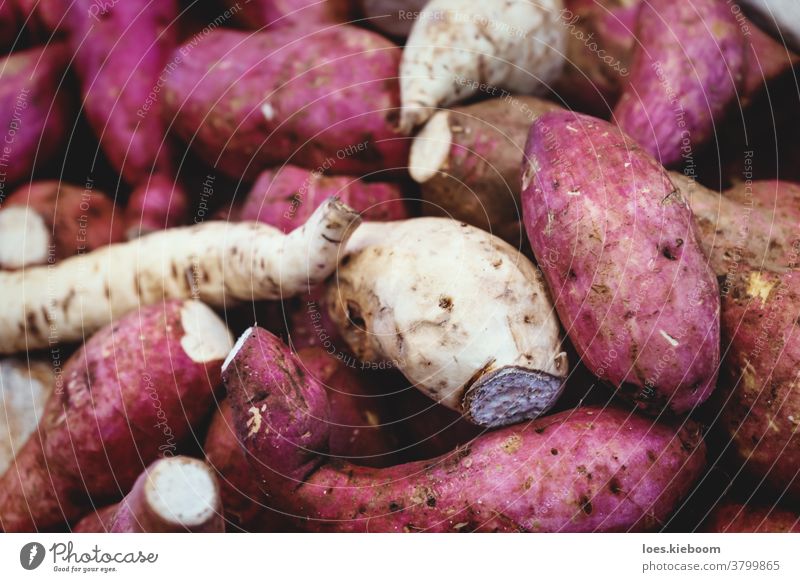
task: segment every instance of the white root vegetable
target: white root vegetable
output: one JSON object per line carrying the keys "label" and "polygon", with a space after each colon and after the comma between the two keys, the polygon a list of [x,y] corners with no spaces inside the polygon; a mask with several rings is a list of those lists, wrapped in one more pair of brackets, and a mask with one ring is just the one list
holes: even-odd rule
{"label": "white root vegetable", "polygon": [[0,286],[4,291],[3,313],[0,317],[0,354],[47,347],[52,342],[67,342],[80,340],[127,312],[139,307],[171,299],[198,299],[211,306],[221,307],[235,302],[286,298],[299,294],[325,280],[335,269],[342,246],[361,220],[356,212],[334,198],[320,206],[303,226],[286,235],[277,229],[261,223],[249,222],[235,224],[212,222],[154,233],[129,242],[112,245],[62,261],[56,265],[31,268],[21,272],[0,273]]}
{"label": "white root vegetable", "polygon": [[550,408],[560,394],[569,363],[561,348],[559,323],[540,274],[532,263],[504,241],[484,231],[453,220],[429,217],[386,223],[364,223],[350,239],[336,277],[328,283],[326,302],[340,333],[358,358],[377,367],[396,367],[424,393],[448,407],[463,413],[472,422],[486,426],[499,426],[533,418]]}
{"label": "white root vegetable", "polygon": [[558,22],[563,6],[563,0],[508,0],[501,2],[478,0],[431,0],[420,14],[413,26],[401,60],[401,112],[399,126],[401,132],[408,133],[428,119],[438,107],[454,104],[481,91],[498,96],[497,88],[523,94],[531,94],[543,91],[559,76],[563,65],[567,34],[565,27]]}
{"label": "white root vegetable", "polygon": [[51,366],[43,361],[8,358],[0,361],[0,476],[4,473],[17,453],[23,446],[38,424],[44,405],[53,389],[56,379]]}

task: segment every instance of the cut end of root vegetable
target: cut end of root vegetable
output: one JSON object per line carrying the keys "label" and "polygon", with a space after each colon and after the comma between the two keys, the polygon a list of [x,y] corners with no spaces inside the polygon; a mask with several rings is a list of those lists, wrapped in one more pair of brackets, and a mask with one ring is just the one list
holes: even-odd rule
{"label": "cut end of root vegetable", "polygon": [[35,211],[28,211],[28,207],[20,206],[13,206],[0,211],[0,269],[19,269],[27,266],[40,265],[47,262],[50,239],[50,231],[41,216]]}
{"label": "cut end of root vegetable", "polygon": [[231,362],[236,356],[248,338],[253,332],[255,328],[254,327],[250,327],[240,336],[233,347],[229,352],[223,363],[221,370],[224,373]]}
{"label": "cut end of root vegetable", "polygon": [[199,460],[186,457],[175,457],[162,460],[155,464],[149,473],[145,487],[146,502],[151,511],[166,523],[191,529],[199,527],[213,519],[220,511],[219,490],[216,479],[207,465]]}
{"label": "cut end of root vegetable", "polygon": [[181,323],[185,333],[181,340],[181,346],[186,353],[193,361],[201,363],[224,359],[230,351],[233,344],[233,337],[225,324],[216,313],[203,303],[198,301],[186,301],[181,310]]}
{"label": "cut end of root vegetable", "polygon": [[563,379],[546,373],[517,367],[506,367],[484,375],[469,388],[464,399],[464,408],[467,418],[476,424],[488,427],[498,427],[534,419],[550,409],[556,402],[563,388]]}
{"label": "cut end of root vegetable", "polygon": [[444,166],[448,158],[452,142],[452,135],[449,123],[449,112],[441,111],[436,113],[414,139],[410,150],[409,163],[409,173],[414,180],[419,183],[425,183],[437,174]]}

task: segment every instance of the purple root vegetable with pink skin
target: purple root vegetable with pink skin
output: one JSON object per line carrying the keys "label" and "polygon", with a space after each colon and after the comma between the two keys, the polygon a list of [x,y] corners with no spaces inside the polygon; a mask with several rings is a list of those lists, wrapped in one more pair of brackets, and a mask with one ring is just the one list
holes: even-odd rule
{"label": "purple root vegetable with pink skin", "polygon": [[744,205],[752,205],[774,217],[775,221],[794,226],[800,223],[800,184],[792,182],[775,180],[759,180],[748,183],[741,183],[724,191],[723,196]]}
{"label": "purple root vegetable with pink skin", "polygon": [[64,364],[63,387],[48,399],[38,428],[0,479],[0,528],[7,532],[33,531],[45,529],[78,519],[91,507],[116,499],[130,488],[145,465],[162,455],[176,452],[208,416],[220,378],[219,367],[233,343],[226,326],[213,311],[198,301],[170,301],[132,312],[94,335]]}
{"label": "purple root vegetable with pink skin", "polygon": [[615,408],[582,408],[494,431],[443,457],[381,469],[366,468],[330,459],[327,453],[330,408],[324,387],[302,371],[302,363],[274,336],[259,328],[251,328],[240,338],[223,366],[223,377],[233,404],[236,427],[264,488],[305,529],[312,531],[387,532],[419,531],[442,532],[473,531],[632,531],[656,529],[664,523],[705,467],[705,448],[697,427],[690,422],[677,429]]}
{"label": "purple root vegetable with pink skin", "polygon": [[181,183],[170,178],[163,174],[156,174],[143,180],[132,193],[125,210],[126,235],[129,240],[145,234],[185,224],[189,210],[189,199],[188,194]]}
{"label": "purple root vegetable with pink skin", "polygon": [[261,173],[245,199],[239,215],[239,220],[254,220],[269,224],[285,232],[289,232],[302,225],[318,206],[331,196],[337,196],[343,203],[360,212],[364,220],[377,221],[401,220],[409,217],[400,187],[390,183],[368,183],[351,176],[328,176],[299,167],[287,165],[280,168],[270,169]]}
{"label": "purple root vegetable with pink skin", "polygon": [[676,2],[672,0],[649,0],[639,11],[636,35],[639,43],[634,55],[628,83],[614,110],[614,118],[619,126],[665,166],[674,166],[714,136],[715,128],[729,108],[734,106],[745,75],[745,39],[728,4],[720,0],[693,0],[689,2]]}
{"label": "purple root vegetable with pink skin", "polygon": [[45,47],[38,47],[14,53],[0,60],[0,125],[3,129],[4,187],[8,187],[24,180],[30,180],[33,171],[48,163],[64,146],[74,119],[73,101],[65,77],[70,55],[64,43],[54,42]]}
{"label": "purple root vegetable with pink skin", "polygon": [[81,82],[85,112],[89,122],[111,164],[129,184],[139,185],[156,172],[173,173],[168,145],[164,143],[166,127],[160,111],[163,97],[159,95],[159,85],[163,70],[177,44],[176,22],[179,12],[176,0],[126,0],[122,2],[99,3],[95,0],[74,0],[66,16],[65,24],[75,56],[73,66]]}
{"label": "purple root vegetable with pink skin", "polygon": [[408,141],[396,134],[394,127],[399,105],[398,73],[400,49],[376,33],[348,25],[342,25],[308,33],[296,27],[285,27],[268,32],[250,33],[219,29],[177,50],[182,64],[171,72],[162,97],[173,131],[191,145],[201,158],[225,173],[236,178],[254,179],[263,168],[287,163],[339,175],[358,175],[374,171],[407,167]]}
{"label": "purple root vegetable with pink skin", "polygon": [[718,283],[699,244],[692,212],[662,166],[623,132],[608,122],[572,112],[546,113],[533,123],[526,148],[522,176],[523,213],[528,236],[564,327],[587,368],[651,414],[667,410],[685,414],[706,400],[714,389],[720,357],[719,330],[720,301]]}
{"label": "purple root vegetable with pink skin", "polygon": [[724,501],[715,507],[703,525],[703,531],[714,533],[800,533],[800,514],[778,507],[744,505],[727,501]]}
{"label": "purple root vegetable with pink skin", "polygon": [[796,275],[800,260],[795,253],[793,269],[781,274],[763,270],[743,271],[733,278],[723,295],[721,316],[724,346],[726,354],[717,400],[721,408],[720,426],[729,439],[729,446],[745,471],[766,481],[774,490],[795,500],[800,500],[800,399],[797,382],[800,365],[800,329],[797,321],[800,310],[800,280]]}
{"label": "purple root vegetable with pink skin", "polygon": [[231,7],[231,13],[236,7],[235,16],[236,20],[246,27],[255,30],[267,29],[272,30],[277,27],[294,25],[310,28],[347,22],[352,18],[354,10],[350,0],[249,0],[242,2],[235,0],[224,0],[224,4]]}
{"label": "purple root vegetable with pink skin", "polygon": [[132,489],[120,503],[94,511],[83,518],[71,529],[72,533],[172,533],[195,532],[203,533],[224,532],[220,488],[213,470],[204,462],[184,455],[160,459],[151,464],[137,479]]}

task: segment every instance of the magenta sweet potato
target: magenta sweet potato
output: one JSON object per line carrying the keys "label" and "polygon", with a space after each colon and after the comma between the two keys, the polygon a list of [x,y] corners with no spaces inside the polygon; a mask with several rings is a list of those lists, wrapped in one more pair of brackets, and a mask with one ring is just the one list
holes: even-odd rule
{"label": "magenta sweet potato", "polygon": [[705,401],[714,389],[719,361],[719,292],[717,281],[699,245],[691,210],[662,167],[619,129],[606,122],[573,112],[550,112],[533,123],[526,148],[522,176],[524,218],[528,237],[553,297],[560,319],[585,365],[597,376],[613,385],[647,411],[656,412],[666,408],[682,414]]}
{"label": "magenta sweet potato", "polygon": [[640,45],[635,51],[626,87],[614,110],[614,117],[618,124],[647,151],[666,166],[675,165],[709,140],[714,134],[715,126],[734,102],[743,83],[745,67],[745,40],[728,3],[717,0],[693,0],[689,2],[677,2],[673,0],[651,0],[644,3],[638,12],[637,35]]}
{"label": "magenta sweet potato", "polygon": [[271,30],[276,27],[291,25],[302,26],[306,28],[329,24],[342,23],[349,20],[353,12],[353,7],[350,0],[248,0],[244,2],[237,0],[223,0],[223,4],[230,6],[229,10],[235,14],[236,20],[248,28],[259,30],[267,27]]}
{"label": "magenta sweet potato", "polygon": [[0,269],[16,269],[49,263],[124,240],[124,231],[121,213],[115,209],[114,202],[103,193],[92,188],[80,187],[56,181],[32,182],[16,190],[5,202],[0,210]]}
{"label": "magenta sweet potato", "polygon": [[144,180],[132,193],[125,211],[126,235],[129,240],[145,234],[185,224],[189,210],[189,195],[181,184],[163,174],[156,174]]}
{"label": "magenta sweet potato", "polygon": [[164,142],[165,126],[160,114],[161,102],[162,72],[177,44],[175,21],[179,14],[177,0],[126,0],[122,2],[99,2],[95,0],[71,0],[65,22],[74,56],[73,66],[80,80],[86,116],[112,166],[129,184],[138,185],[159,168],[170,172],[171,159]]}
{"label": "magenta sweet potato", "polygon": [[64,364],[63,387],[48,400],[40,425],[0,480],[0,527],[7,532],[50,528],[79,518],[89,508],[116,500],[129,489],[146,464],[165,454],[175,453],[208,414],[219,379],[219,365],[232,345],[230,335],[222,321],[207,306],[195,301],[172,301],[135,311],[94,335]]}
{"label": "magenta sweet potato", "polygon": [[30,178],[33,170],[46,164],[64,146],[73,122],[73,100],[70,95],[67,84],[63,84],[70,55],[64,43],[52,43],[47,46],[34,48],[14,53],[0,60],[0,123],[3,145],[0,154],[0,200],[7,194],[6,187]]}
{"label": "magenta sweet potato", "polygon": [[408,143],[395,134],[394,123],[399,105],[398,72],[400,49],[375,33],[346,24],[308,34],[291,26],[253,34],[227,30],[218,30],[181,46],[173,57],[181,61],[170,73],[165,89],[164,102],[173,130],[205,160],[229,175],[254,179],[264,168],[288,163],[334,174],[359,174],[371,171],[406,167]]}
{"label": "magenta sweet potato", "polygon": [[72,533],[106,533],[110,531],[112,525],[118,509],[118,504],[113,504],[93,511],[82,518],[75,526],[71,527]]}
{"label": "magenta sweet potato", "polygon": [[232,402],[237,430],[257,469],[263,488],[307,530],[379,532],[426,531],[619,531],[658,529],[703,470],[705,450],[697,428],[690,423],[676,429],[614,408],[581,408],[490,433],[443,457],[381,469],[364,468],[343,462],[328,462],[324,454],[329,430],[329,405],[324,388],[311,377],[302,373],[302,365],[277,338],[262,329],[252,327],[240,338],[223,367],[223,375]]}
{"label": "magenta sweet potato", "polygon": [[240,220],[256,220],[276,227],[286,233],[303,224],[318,206],[329,197],[338,196],[341,201],[361,213],[364,220],[379,221],[401,220],[408,217],[401,190],[397,185],[389,183],[368,183],[351,176],[326,176],[316,172],[294,166],[288,165],[262,172],[247,195],[239,216]]}
{"label": "magenta sweet potato", "polygon": [[[797,389],[800,364],[800,329],[797,321],[800,310],[800,281],[796,271],[790,270],[782,274],[755,270],[741,273],[734,279],[723,297],[721,322],[726,356],[720,383],[721,427],[730,440],[730,446],[746,471],[764,479],[778,491],[800,499],[800,429],[800,396]],[[793,268],[800,266],[800,249],[796,250]]]}
{"label": "magenta sweet potato", "polygon": [[800,514],[778,507],[744,505],[725,501],[715,507],[704,524],[704,531],[715,533],[800,533]]}

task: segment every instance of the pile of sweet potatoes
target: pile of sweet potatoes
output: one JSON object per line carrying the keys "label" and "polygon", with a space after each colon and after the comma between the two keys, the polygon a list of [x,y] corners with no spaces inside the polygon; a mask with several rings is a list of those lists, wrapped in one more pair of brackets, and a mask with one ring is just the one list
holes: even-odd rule
{"label": "pile of sweet potatoes", "polygon": [[[797,531],[800,526],[800,227],[800,148],[784,120],[796,118],[800,101],[786,89],[798,57],[726,0],[510,0],[499,4],[474,0],[252,0],[244,2],[13,0],[0,6],[0,101],[4,105],[0,144],[0,532],[466,532]],[[774,23],[790,39],[793,24]]]}

